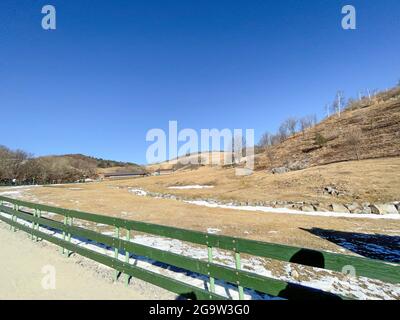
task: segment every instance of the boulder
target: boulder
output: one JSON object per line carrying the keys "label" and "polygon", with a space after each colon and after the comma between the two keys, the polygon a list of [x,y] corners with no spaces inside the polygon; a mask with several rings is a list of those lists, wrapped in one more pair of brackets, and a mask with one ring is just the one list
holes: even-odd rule
{"label": "boulder", "polygon": [[329,212],[332,210],[329,207],[329,206],[323,204],[319,204],[315,206],[316,211],[321,212]]}
{"label": "boulder", "polygon": [[364,204],[362,205],[362,209],[363,213],[367,214],[371,214],[372,213],[369,202],[368,204]]}
{"label": "boulder", "polygon": [[301,211],[308,212],[314,212],[315,210],[313,206],[308,204],[306,204],[300,207]]}
{"label": "boulder", "polygon": [[270,171],[274,174],[281,174],[286,173],[290,171],[287,167],[276,167],[278,168],[274,168]]}
{"label": "boulder", "polygon": [[395,205],[389,203],[387,204],[372,204],[370,205],[371,211],[374,214],[397,214],[399,213],[395,206]]}
{"label": "boulder", "polygon": [[330,205],[330,207],[331,211],[335,212],[346,213],[350,213],[350,212],[345,206],[341,204],[334,203]]}
{"label": "boulder", "polygon": [[[346,205],[346,206],[351,213],[364,213],[363,207],[357,203],[353,202],[355,203],[353,203]],[[366,213],[368,213],[367,211]]]}

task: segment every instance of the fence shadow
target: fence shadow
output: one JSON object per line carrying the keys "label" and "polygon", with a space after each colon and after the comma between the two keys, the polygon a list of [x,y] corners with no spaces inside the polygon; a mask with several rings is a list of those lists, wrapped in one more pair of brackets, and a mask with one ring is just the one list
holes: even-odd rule
{"label": "fence shadow", "polygon": [[327,240],[364,257],[372,259],[377,259],[389,262],[400,263],[400,236],[393,236],[377,234],[367,234],[351,232],[347,232],[315,228],[308,229],[304,228],[299,228],[303,230]]}
{"label": "fence shadow", "polygon": [[[341,300],[341,298],[334,294],[322,291],[317,289],[313,290],[307,290],[302,286],[295,284],[289,283],[285,289],[281,290],[278,296],[285,299],[292,300]],[[308,249],[301,249],[294,254],[291,258],[289,262],[308,266],[318,268],[325,268],[325,263],[323,254],[320,252]]]}

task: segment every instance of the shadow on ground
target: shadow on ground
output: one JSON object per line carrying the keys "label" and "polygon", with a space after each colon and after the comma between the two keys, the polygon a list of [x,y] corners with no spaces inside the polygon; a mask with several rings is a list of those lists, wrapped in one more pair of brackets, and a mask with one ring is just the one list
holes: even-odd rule
{"label": "shadow on ground", "polygon": [[301,228],[303,230],[311,233],[338,245],[350,251],[367,258],[383,260],[383,261],[399,263],[400,261],[400,236],[393,236],[377,234],[367,234],[350,232],[346,232],[316,228],[307,229]]}

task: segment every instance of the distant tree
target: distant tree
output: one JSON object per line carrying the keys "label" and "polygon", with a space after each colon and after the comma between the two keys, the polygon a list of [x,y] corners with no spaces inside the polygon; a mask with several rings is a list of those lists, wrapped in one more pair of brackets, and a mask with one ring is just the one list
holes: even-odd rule
{"label": "distant tree", "polygon": [[294,135],[296,133],[296,129],[297,127],[298,121],[297,119],[293,117],[288,117],[284,122],[284,126],[286,127],[289,134],[290,135]]}
{"label": "distant tree", "polygon": [[335,99],[332,105],[332,112],[337,114],[340,117],[345,104],[345,100],[343,91],[338,91],[336,94]]}
{"label": "distant tree", "polygon": [[331,117],[330,116],[330,112],[331,106],[328,104],[326,104],[325,107],[325,113],[327,118]]}
{"label": "distant tree", "polygon": [[362,138],[363,134],[362,135],[362,130],[359,128],[351,128],[346,134],[346,140],[349,146],[352,148],[357,160],[360,160],[360,150]]}
{"label": "distant tree", "polygon": [[277,139],[279,142],[280,143],[287,139],[289,136],[288,128],[286,123],[282,123],[280,126],[276,135]]}
{"label": "distant tree", "polygon": [[245,149],[246,147],[246,143],[244,135],[238,134],[232,138],[232,154],[233,162],[237,164],[238,163],[239,163],[242,157],[244,147]]}
{"label": "distant tree", "polygon": [[310,128],[316,125],[317,120],[316,119],[316,115],[309,115],[304,117],[303,117],[299,119],[300,130],[304,133],[306,129]]}
{"label": "distant tree", "polygon": [[259,147],[266,147],[271,145],[272,143],[272,136],[269,132],[265,132],[260,139],[259,143],[258,144]]}

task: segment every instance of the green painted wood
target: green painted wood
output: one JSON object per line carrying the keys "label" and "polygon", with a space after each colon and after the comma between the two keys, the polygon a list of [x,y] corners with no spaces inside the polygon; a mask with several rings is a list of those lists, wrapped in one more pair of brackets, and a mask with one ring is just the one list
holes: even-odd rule
{"label": "green painted wood", "polygon": [[[116,259],[93,251],[73,244],[59,238],[54,237],[38,230],[34,230],[33,232],[36,236],[53,243],[61,247],[64,247],[81,255],[89,258],[95,261],[120,271],[129,275],[153,284],[173,292],[191,299],[208,300],[226,300],[225,297],[209,292],[205,290],[159,274],[152,272],[143,269],[126,263]],[[0,220],[19,228],[27,233],[31,232],[30,228],[0,215]]]}
{"label": "green painted wood", "polygon": [[[236,270],[241,270],[241,259],[240,254],[239,252],[235,252],[235,264]],[[244,293],[243,286],[240,285],[240,280],[238,280],[237,283],[238,286],[239,300],[243,300],[244,298]]]}
{"label": "green painted wood", "polygon": [[[208,254],[208,261],[209,263],[213,263],[213,256],[212,247],[208,246],[207,248]],[[215,279],[211,276],[209,277],[210,285],[210,290],[211,292],[215,292]],[[210,275],[210,272],[207,273]],[[206,265],[209,266],[209,265],[210,264]]]}
{"label": "green painted wood", "polygon": [[239,252],[272,259],[289,262],[292,257],[298,252],[311,251],[322,255],[324,259],[324,269],[341,272],[343,272],[343,268],[350,265],[355,268],[357,276],[362,276],[391,283],[400,283],[400,265],[395,263],[389,263],[378,260],[332,253],[316,250],[284,245],[269,243],[226,236],[216,235],[153,224],[88,213],[36,204],[0,196],[0,200],[29,208],[36,208],[64,215],[68,215],[80,219],[93,222],[107,224],[111,226],[119,227],[180,240],[202,245]]}
{"label": "green painted wood", "polygon": [[[118,249],[132,252],[140,256],[144,256],[151,259],[197,273],[205,275],[209,275],[235,285],[239,282],[245,287],[249,288],[275,296],[279,296],[281,292],[290,286],[292,290],[295,289],[302,292],[303,297],[317,297],[321,298],[334,296],[323,291],[310,288],[304,286],[291,284],[280,280],[273,279],[252,273],[212,263],[207,262],[142,245],[126,241],[119,238],[103,235],[94,231],[78,227],[65,226],[63,223],[41,218],[40,225],[51,227],[60,231],[70,232],[75,236],[92,240]],[[20,218],[28,221],[38,219],[27,213],[19,211],[14,213]]]}
{"label": "green painted wood", "polygon": [[[126,250],[125,253],[125,262],[129,264],[129,261],[130,255],[129,251]],[[128,286],[129,284],[130,277],[129,274],[125,274],[125,286]],[[126,241],[129,242],[130,242],[130,230],[126,230]]]}
{"label": "green painted wood", "polygon": [[[115,259],[118,259],[119,252],[119,248],[116,246],[115,245],[114,253]],[[116,227],[115,230],[115,236],[118,240],[120,235],[120,231],[119,227]],[[119,272],[118,270],[115,271],[114,280],[116,281],[118,280]]]}

